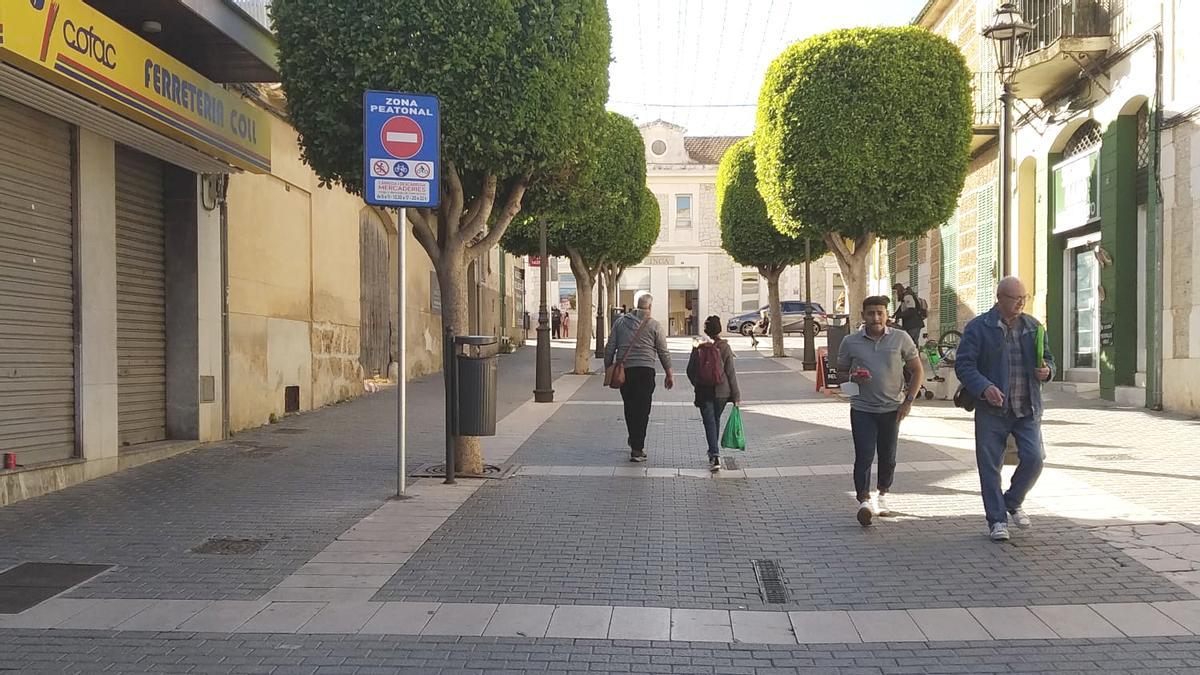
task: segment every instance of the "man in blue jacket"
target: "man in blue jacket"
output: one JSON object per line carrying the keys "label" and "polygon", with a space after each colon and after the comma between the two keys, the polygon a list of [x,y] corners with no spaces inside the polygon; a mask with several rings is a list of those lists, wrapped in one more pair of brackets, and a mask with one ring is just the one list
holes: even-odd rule
{"label": "man in blue jacket", "polygon": [[[976,401],[975,419],[976,453],[983,500],[991,539],[1004,542],[1010,538],[1008,523],[1010,517],[1018,527],[1028,527],[1032,524],[1022,508],[1023,501],[1042,471],[1044,456],[1041,431],[1041,420],[1043,409],[1042,384],[1054,376],[1054,359],[1047,348],[1038,358],[1036,343],[1039,321],[1022,311],[1028,298],[1024,284],[1017,277],[1007,277],[998,284],[996,304],[991,310],[968,323],[956,355],[955,371],[963,387]],[[1019,462],[1009,490],[1002,492],[1001,471],[1007,440],[1011,434],[1016,439]]]}

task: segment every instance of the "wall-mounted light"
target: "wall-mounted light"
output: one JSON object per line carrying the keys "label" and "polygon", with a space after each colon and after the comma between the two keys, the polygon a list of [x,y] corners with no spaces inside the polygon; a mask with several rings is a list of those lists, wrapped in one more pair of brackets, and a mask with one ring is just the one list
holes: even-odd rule
{"label": "wall-mounted light", "polygon": [[141,32],[149,34],[157,34],[162,32],[162,25],[160,22],[151,20],[144,20],[141,26]]}

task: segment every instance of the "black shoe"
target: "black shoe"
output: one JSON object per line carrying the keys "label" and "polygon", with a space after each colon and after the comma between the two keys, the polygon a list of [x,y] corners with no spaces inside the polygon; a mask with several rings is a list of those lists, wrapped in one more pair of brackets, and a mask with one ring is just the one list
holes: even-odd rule
{"label": "black shoe", "polygon": [[709,463],[710,467],[710,471],[717,472],[721,470],[721,461],[719,456],[710,457]]}
{"label": "black shoe", "polygon": [[644,451],[635,451],[631,453],[630,460],[632,462],[647,462],[647,457]]}

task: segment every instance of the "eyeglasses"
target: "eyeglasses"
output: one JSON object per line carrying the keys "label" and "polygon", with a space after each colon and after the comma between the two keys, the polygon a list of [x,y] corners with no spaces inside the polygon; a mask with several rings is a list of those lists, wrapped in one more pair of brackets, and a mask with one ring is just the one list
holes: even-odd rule
{"label": "eyeglasses", "polygon": [[1023,305],[1032,299],[1030,294],[1028,294],[1017,296],[1005,294],[1000,294],[1000,298],[1014,303]]}

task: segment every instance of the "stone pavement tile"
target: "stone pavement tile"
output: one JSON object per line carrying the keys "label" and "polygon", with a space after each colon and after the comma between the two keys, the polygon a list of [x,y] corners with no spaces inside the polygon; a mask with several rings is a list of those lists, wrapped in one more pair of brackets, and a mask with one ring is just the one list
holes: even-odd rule
{"label": "stone pavement tile", "polygon": [[1098,603],[1090,605],[1093,609],[1126,635],[1130,637],[1155,637],[1191,635],[1189,631],[1150,604],[1142,603]]}
{"label": "stone pavement tile", "polygon": [[965,608],[933,608],[931,609],[914,609],[907,611],[922,632],[930,641],[957,641],[990,640],[991,636]]}
{"label": "stone pavement tile", "polygon": [[614,469],[614,477],[636,477],[640,478],[646,476],[646,471],[645,467],[627,466],[619,466]]}
{"label": "stone pavement tile", "polygon": [[702,469],[692,469],[684,468],[678,470],[678,477],[708,479],[712,477],[712,472],[710,470]]}
{"label": "stone pavement tile", "polygon": [[813,475],[835,475],[850,474],[853,470],[853,466],[849,464],[836,464],[834,465],[823,465],[810,467]]}
{"label": "stone pavement tile", "polygon": [[747,478],[781,477],[781,475],[778,469],[768,467],[766,468],[748,468],[744,469]]}
{"label": "stone pavement tile", "polygon": [[271,603],[261,601],[215,601],[191,618],[181,624],[178,630],[193,632],[232,632]]}
{"label": "stone pavement tile", "polygon": [[413,635],[420,635],[431,619],[440,607],[440,603],[430,602],[386,602],[364,626],[360,632],[366,634]]}
{"label": "stone pavement tile", "polygon": [[0,615],[0,627],[7,628],[52,628],[80,613],[96,605],[98,601],[85,599],[52,598],[41,603],[16,615]]}
{"label": "stone pavement tile", "polygon": [[421,634],[426,635],[481,636],[498,608],[498,604],[488,603],[453,603],[451,604],[442,604],[426,625]]}
{"label": "stone pavement tile", "polygon": [[327,604],[300,628],[298,632],[318,634],[355,634],[362,630],[367,623],[382,607],[384,603],[333,602]]}
{"label": "stone pavement tile", "polygon": [[500,604],[484,632],[483,636],[506,637],[522,637],[539,638],[545,636],[555,609],[552,605]]}
{"label": "stone pavement tile", "polygon": [[374,575],[358,576],[323,574],[302,574],[298,573],[290,576],[281,581],[277,588],[281,589],[290,588],[336,588],[359,589],[377,589],[382,587],[393,575]]}
{"label": "stone pavement tile", "polygon": [[372,541],[350,540],[338,540],[329,544],[322,552],[343,552],[347,553],[356,552],[401,553],[411,554],[420,548],[424,541]]}
{"label": "stone pavement tile", "polygon": [[811,467],[801,466],[793,466],[791,467],[781,467],[777,469],[780,476],[785,477],[789,477],[810,476],[814,475],[812,471]]}
{"label": "stone pavement tile", "polygon": [[1032,612],[1025,607],[990,607],[988,608],[970,608],[970,612],[989,633],[992,637],[999,640],[1020,639],[1052,639],[1058,636]]}
{"label": "stone pavement tile", "polygon": [[1041,605],[1028,608],[1060,638],[1076,639],[1089,638],[1116,638],[1123,637],[1122,633],[1087,605]]}
{"label": "stone pavement tile", "polygon": [[674,468],[659,468],[654,467],[646,469],[646,478],[673,478],[678,476],[678,469]]}
{"label": "stone pavement tile", "polygon": [[724,479],[743,479],[747,478],[746,471],[744,470],[732,470],[724,469],[718,472],[711,473],[713,478]]}
{"label": "stone pavement tile", "polygon": [[671,637],[671,612],[670,608],[645,607],[615,607],[612,614],[608,639],[669,641]]}
{"label": "stone pavement tile", "polygon": [[864,643],[882,642],[926,641],[924,635],[908,613],[902,610],[868,610],[849,612],[850,618]]}
{"label": "stone pavement tile", "polygon": [[819,644],[860,643],[862,640],[847,611],[794,611],[788,613],[798,642],[802,644]]}
{"label": "stone pavement tile", "polygon": [[235,632],[250,633],[293,633],[297,631],[320,611],[326,607],[326,603],[308,602],[276,602],[270,604],[238,627]]}
{"label": "stone pavement tile", "polygon": [[603,639],[608,637],[613,608],[605,606],[571,605],[556,606],[545,637],[558,638],[584,638]]}
{"label": "stone pavement tile", "polygon": [[112,629],[150,606],[153,601],[147,600],[130,600],[108,599],[100,602],[71,617],[56,627],[63,629],[86,629],[107,630]]}
{"label": "stone pavement tile", "polygon": [[336,575],[359,576],[383,575],[392,576],[402,565],[391,563],[331,563],[309,562],[295,572],[299,575]]}
{"label": "stone pavement tile", "polygon": [[579,475],[584,476],[603,476],[610,477],[614,475],[616,467],[594,466],[589,466],[581,468]]}
{"label": "stone pavement tile", "polygon": [[159,600],[154,602],[142,611],[116,626],[116,630],[127,631],[173,631],[186,621],[210,605],[212,601],[204,600]]}
{"label": "stone pavement tile", "polygon": [[770,644],[789,644],[794,645],[798,642],[791,623],[787,614],[782,612],[742,611],[730,611],[734,640],[743,643]]}
{"label": "stone pavement tile", "polygon": [[1179,624],[1195,634],[1200,635],[1200,600],[1192,601],[1169,601],[1152,603],[1152,606]]}
{"label": "stone pavement tile", "polygon": [[670,639],[678,641],[711,642],[732,642],[733,638],[731,621],[729,612],[724,610],[684,609],[671,609],[672,626]]}
{"label": "stone pavement tile", "polygon": [[409,560],[412,556],[412,552],[375,552],[353,551],[323,551],[312,558],[309,564],[322,563],[381,564],[394,564],[398,567]]}
{"label": "stone pavement tile", "polygon": [[274,588],[259,599],[272,602],[367,602],[377,593],[378,588]]}

